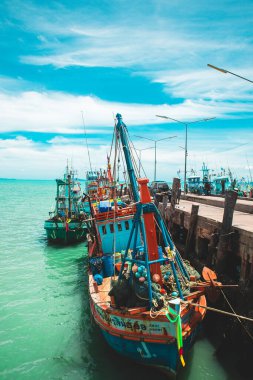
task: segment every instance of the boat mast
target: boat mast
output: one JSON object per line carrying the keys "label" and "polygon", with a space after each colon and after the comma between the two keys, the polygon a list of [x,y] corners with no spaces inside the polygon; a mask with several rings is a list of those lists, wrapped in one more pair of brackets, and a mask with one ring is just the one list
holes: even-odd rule
{"label": "boat mast", "polygon": [[87,136],[85,125],[83,113],[83,111],[81,111],[83,123],[84,131],[85,136],[86,144],[88,155],[90,170],[92,173],[92,169],[90,156],[89,149],[88,145]]}
{"label": "boat mast", "polygon": [[[179,279],[178,278],[176,267],[181,274],[189,280],[189,275],[185,268],[181,257],[176,249],[169,233],[166,228],[161,216],[156,207],[151,201],[150,193],[147,186],[148,180],[147,178],[137,179],[140,186],[140,196],[139,194],[137,182],[132,162],[129,144],[126,132],[127,130],[126,125],[123,123],[121,114],[117,114],[116,117],[118,121],[116,125],[116,130],[120,137],[125,157],[129,177],[132,188],[132,191],[137,210],[135,216],[123,259],[119,278],[120,279],[122,275],[125,262],[138,263],[145,264],[147,270],[149,299],[150,305],[152,307],[152,295],[151,280],[155,274],[159,276],[158,282],[162,285],[162,278],[160,264],[164,262],[164,258],[159,258],[156,231],[156,222],[161,230],[168,261],[169,260],[180,298],[184,299]],[[143,240],[145,257],[145,261],[136,260],[136,239],[138,231],[138,228],[140,228]],[[132,257],[132,260],[127,257],[130,246],[133,237],[134,235],[134,241]]]}
{"label": "boat mast", "polygon": [[[149,204],[151,200],[147,184],[149,181],[147,178],[138,180],[140,186],[141,192],[141,197],[139,194],[138,186],[136,177],[132,162],[128,140],[126,133],[127,128],[126,127],[122,120],[122,116],[117,113],[116,117],[118,121],[116,129],[120,136],[125,157],[127,168],[134,199],[135,203]],[[143,215],[144,224],[146,233],[144,231],[147,248],[147,254],[150,261],[155,261],[159,259],[158,251],[158,247],[155,222],[154,217],[153,210],[148,211],[150,212],[145,212]],[[158,274],[160,278],[160,283],[162,283],[162,279],[160,265],[158,262],[154,262],[150,266],[151,275]]]}
{"label": "boat mast", "polygon": [[58,217],[59,207],[59,185],[60,187],[58,180],[56,180],[57,184],[57,188],[56,201],[56,214]]}
{"label": "boat mast", "polygon": [[133,196],[135,202],[139,202],[140,201],[140,197],[135,173],[132,163],[131,157],[130,150],[126,133],[127,129],[126,125],[123,123],[121,114],[117,114],[116,117],[117,119],[116,130],[120,137],[123,149],[127,167],[129,177],[132,190]]}
{"label": "boat mast", "polygon": [[69,208],[67,218],[70,217],[71,217],[71,190],[71,169],[69,173],[68,166],[67,168],[67,178],[68,194],[68,206]]}

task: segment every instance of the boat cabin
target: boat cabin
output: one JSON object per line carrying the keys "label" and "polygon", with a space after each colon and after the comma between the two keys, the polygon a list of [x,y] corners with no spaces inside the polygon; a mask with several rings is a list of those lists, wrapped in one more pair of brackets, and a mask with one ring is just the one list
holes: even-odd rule
{"label": "boat cabin", "polygon": [[213,181],[214,193],[218,195],[220,194],[224,194],[226,190],[228,190],[229,189],[231,184],[228,176],[219,176],[213,179]]}
{"label": "boat cabin", "polygon": [[193,193],[200,193],[201,191],[201,177],[199,176],[195,176],[195,175],[187,178],[187,182],[188,192]]}

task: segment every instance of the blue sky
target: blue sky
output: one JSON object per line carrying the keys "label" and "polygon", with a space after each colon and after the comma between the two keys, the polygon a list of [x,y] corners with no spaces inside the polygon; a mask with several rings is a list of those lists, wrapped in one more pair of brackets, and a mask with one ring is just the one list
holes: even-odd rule
{"label": "blue sky", "polygon": [[[137,148],[142,149],[150,146],[150,141],[134,137],[139,135],[154,139],[177,135],[175,139],[158,143],[157,170],[159,178],[170,180],[184,167],[184,152],[179,146],[184,146],[185,130],[183,125],[156,118],[156,114],[166,115],[185,122],[214,117],[212,121],[189,125],[188,158],[188,170],[199,170],[204,160],[212,170],[219,171],[221,167],[229,167],[237,177],[249,176],[249,168],[253,171],[253,153],[252,149],[253,131],[253,84],[228,74],[223,74],[207,67],[207,62],[253,80],[253,1],[191,1],[189,7],[184,0],[126,1],[10,1],[1,1],[0,10],[1,55],[0,68],[0,177],[49,179],[59,177],[63,172],[67,159],[71,160],[82,178],[89,165],[85,146],[81,110],[84,115],[93,167],[98,168],[106,164],[106,154],[110,149],[114,114],[121,113]],[[154,150],[142,150],[143,165],[149,178],[153,180],[154,162]]]}

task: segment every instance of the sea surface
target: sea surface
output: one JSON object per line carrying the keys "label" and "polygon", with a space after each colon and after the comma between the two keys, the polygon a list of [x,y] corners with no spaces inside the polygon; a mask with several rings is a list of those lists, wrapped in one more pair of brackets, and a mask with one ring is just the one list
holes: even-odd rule
{"label": "sea surface", "polygon": [[[56,187],[54,181],[0,180],[0,335],[0,380],[38,379],[99,380],[111,380],[115,379],[126,380],[154,379],[165,380],[165,374],[137,365],[118,356],[105,343],[98,329],[92,321],[89,309],[87,287],[87,251],[85,243],[67,247],[59,247],[47,244],[43,224],[54,204]],[[215,348],[202,332],[186,362],[186,368],[179,374],[179,380],[241,380],[231,362],[219,362],[215,354]]]}

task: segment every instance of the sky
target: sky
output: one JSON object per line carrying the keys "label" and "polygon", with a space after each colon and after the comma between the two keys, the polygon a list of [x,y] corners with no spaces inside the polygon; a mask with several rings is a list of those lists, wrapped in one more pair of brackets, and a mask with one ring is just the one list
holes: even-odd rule
{"label": "sky", "polygon": [[[84,178],[89,165],[84,129],[86,130],[92,168],[97,169],[106,165],[106,156],[110,151],[115,115],[121,113],[136,149],[141,149],[142,164],[149,179],[154,179],[154,142],[149,140],[165,139],[157,143],[157,179],[170,181],[179,174],[183,179],[185,150],[185,124],[159,118],[155,115],[164,115],[186,123],[196,121],[188,125],[188,153],[187,176],[194,170],[199,174],[204,161],[215,174],[223,168],[232,170],[232,176],[249,178],[253,172],[253,84],[229,73],[225,74],[207,67],[208,63],[253,80],[253,0],[221,0],[217,2],[192,0],[189,5],[183,0],[138,0],[28,1],[2,0],[0,6],[0,41],[1,47],[0,76],[0,177],[23,179],[53,179],[62,176],[68,159],[78,172],[79,177]],[[208,121],[199,121],[207,118],[216,118]],[[164,138],[178,136],[172,139]]]}

